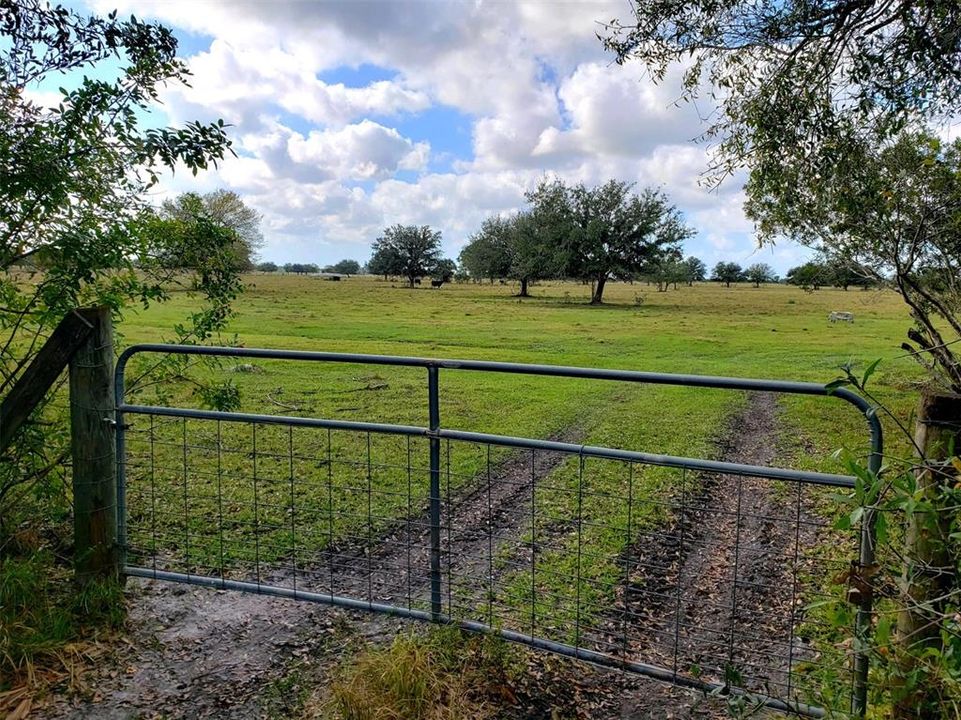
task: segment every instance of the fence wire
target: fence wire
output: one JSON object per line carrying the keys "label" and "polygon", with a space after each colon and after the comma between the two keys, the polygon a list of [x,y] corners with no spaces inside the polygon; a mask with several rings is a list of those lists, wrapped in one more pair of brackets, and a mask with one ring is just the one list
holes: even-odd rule
{"label": "fence wire", "polygon": [[[197,346],[141,345],[127,349],[118,360],[116,375],[119,534],[128,575],[276,595],[447,623],[704,691],[756,695],[755,700],[773,709],[822,717],[827,710],[809,703],[816,689],[850,676],[850,693],[837,693],[827,709],[865,713],[868,672],[864,641],[871,624],[871,597],[863,596],[858,607],[847,606],[830,580],[851,564],[865,568],[873,562],[873,537],[870,521],[855,535],[836,533],[825,519],[834,513],[830,492],[853,485],[849,477],[447,429],[440,418],[439,370],[573,378],[734,390],[834,396],[858,408],[870,429],[870,470],[879,471],[882,443],[880,423],[870,405],[850,391],[808,383],[423,358]],[[141,352],[419,368],[427,370],[427,426],[232,413],[129,404],[124,397],[126,362]]]}
{"label": "fence wire", "polygon": [[[440,441],[438,524],[431,523],[430,437],[157,415],[127,410],[123,464],[126,492],[126,565],[132,574],[328,600],[497,631],[519,640],[696,687],[724,686],[773,698],[775,708],[794,705],[805,712],[820,677],[852,672],[852,641],[810,607],[838,600],[839,589],[828,584],[859,554],[856,539],[840,537],[824,519],[831,489],[803,483],[586,456],[581,452],[507,447],[495,442]],[[439,567],[432,567],[432,529],[438,533]],[[440,608],[431,591],[439,569]]]}

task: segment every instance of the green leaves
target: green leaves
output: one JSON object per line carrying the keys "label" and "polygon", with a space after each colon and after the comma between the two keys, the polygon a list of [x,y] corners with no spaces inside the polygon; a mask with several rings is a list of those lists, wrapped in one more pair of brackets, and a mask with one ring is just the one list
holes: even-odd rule
{"label": "green leaves", "polygon": [[379,274],[393,274],[405,276],[412,288],[417,278],[431,274],[438,266],[441,260],[441,232],[432,230],[429,226],[403,226],[398,224],[385,229],[383,236],[374,241],[372,247],[374,254],[369,264],[370,271]]}
{"label": "green leaves", "polygon": [[871,362],[865,370],[861,379],[860,386],[862,389],[866,387],[869,380],[883,359],[878,358]]}
{"label": "green leaves", "polygon": [[233,382],[228,380],[222,383],[199,387],[197,393],[202,399],[205,405],[212,409],[225,412],[235,411],[239,409],[241,401],[240,396],[240,391]]}
{"label": "green leaves", "polygon": [[521,222],[518,216],[514,218],[506,218],[498,215],[488,218],[484,221],[480,230],[471,236],[459,255],[459,263],[475,280],[488,279],[492,280],[509,277],[515,255],[512,251],[516,228]]}
{"label": "green leaves", "polygon": [[[146,209],[147,190],[158,180],[160,171],[182,164],[197,173],[222,159],[231,146],[223,123],[190,123],[178,128],[141,128],[137,119],[156,100],[158,84],[185,82],[186,66],[176,57],[177,41],[168,28],[134,18],[94,17],[36,0],[0,1],[0,296],[3,300],[0,316],[0,389],[14,382],[44,337],[68,311],[83,305],[107,305],[118,314],[134,303],[142,306],[166,299],[171,283],[171,269],[158,260],[159,249],[170,250],[173,241],[193,249],[195,274],[189,284],[204,300],[177,333],[178,340],[200,342],[221,332],[230,316],[230,303],[241,289],[235,268],[228,263],[234,238],[205,220],[178,227],[164,242],[158,241],[160,228]],[[48,484],[62,479],[62,429],[51,425],[32,433],[24,433],[15,454],[24,462],[4,463],[0,473],[0,499],[11,486],[40,476]],[[60,88],[61,101],[48,108],[27,101],[24,90],[62,77],[75,78],[85,71],[89,75]],[[103,62],[116,57],[121,68],[112,75],[102,70]],[[0,516],[16,525],[9,507],[0,506]]]}
{"label": "green leaves", "polygon": [[961,64],[957,63],[961,6],[956,0],[932,0],[925,3],[791,0],[775,3],[736,0],[634,2],[634,23],[611,22],[602,40],[619,64],[636,58],[658,82],[673,65],[686,67],[683,100],[707,91],[718,105],[703,136],[713,141],[712,164],[706,170],[711,185],[747,170],[747,215],[756,222],[761,243],[787,238],[823,252],[842,271],[832,279],[814,263],[797,267],[788,279],[808,289],[826,285],[888,285],[901,293],[917,326],[914,354],[937,382],[961,393],[961,368],[954,344],[961,336],[961,247],[957,244],[961,222],[961,142],[947,143],[928,130],[961,112]]}
{"label": "green leaves", "polygon": [[683,222],[680,213],[659,190],[648,188],[638,194],[633,193],[633,184],[612,180],[600,186],[589,188],[582,184],[569,186],[561,181],[544,182],[527,195],[543,255],[548,255],[557,265],[558,275],[595,282],[594,303],[601,303],[604,284],[608,279],[631,279],[650,269],[657,261],[670,257],[680,260],[680,243],[693,233]]}
{"label": "green leaves", "polygon": [[[877,358],[867,366],[860,378],[855,375],[853,365],[849,363],[841,366],[841,369],[844,375],[829,382],[825,386],[827,393],[831,394],[836,390],[842,387],[851,386],[862,392],[866,390],[868,382],[875,373],[883,358]],[[868,414],[873,414],[875,410],[868,410]]]}
{"label": "green leaves", "polygon": [[850,380],[846,378],[837,378],[825,384],[825,388],[828,394],[832,394],[836,390],[840,388],[851,384]]}

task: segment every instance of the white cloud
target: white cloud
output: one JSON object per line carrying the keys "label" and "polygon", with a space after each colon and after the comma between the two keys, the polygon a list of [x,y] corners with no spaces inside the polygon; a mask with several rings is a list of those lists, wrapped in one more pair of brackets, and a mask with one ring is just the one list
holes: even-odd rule
{"label": "white cloud", "polygon": [[597,62],[581,64],[560,86],[558,94],[570,119],[570,129],[548,128],[541,136],[535,154],[542,156],[575,153],[632,157],[642,156],[665,144],[688,142],[701,132],[700,120],[693,105],[675,105],[680,92],[680,71],[671,72],[661,86],[642,80],[635,67],[604,66]]}
{"label": "white cloud", "polygon": [[56,91],[29,89],[24,90],[23,95],[27,100],[44,109],[55,108],[64,101],[63,96],[60,92]]}
{"label": "white cloud", "polygon": [[329,84],[318,79],[314,70],[295,54],[277,47],[253,51],[223,39],[215,39],[207,52],[198,53],[188,60],[192,75],[190,87],[173,87],[163,94],[164,102],[194,115],[199,108],[217,113],[228,121],[243,128],[256,127],[259,117],[276,110],[298,116],[313,124],[342,125],[370,115],[388,116],[425,110],[430,102],[426,94],[393,81],[381,80],[360,88],[347,87],[341,83]]}
{"label": "white cloud", "polygon": [[364,119],[361,123],[336,130],[311,131],[306,138],[298,134],[292,134],[287,141],[287,151],[291,160],[295,163],[314,167],[331,179],[368,180],[389,178],[399,170],[421,170],[425,167],[429,154],[429,145],[425,143],[414,143],[400,135],[398,131]]}
{"label": "white cloud", "polygon": [[[680,68],[655,87],[638,65],[614,66],[596,36],[603,23],[631,9],[621,0],[554,2],[326,2],[211,0],[192,2],[120,0],[121,11],[155,17],[193,33],[211,37],[209,46],[189,57],[192,87],[164,90],[164,110],[173,122],[222,117],[231,124],[238,155],[196,183],[203,190],[226,184],[264,214],[269,258],[327,262],[347,253],[365,259],[368,243],[387,225],[399,222],[431,225],[443,231],[448,251],[453,253],[489,214],[521,208],[525,191],[548,172],[572,182],[600,183],[612,177],[662,188],[701,233],[688,250],[738,260],[754,252],[753,227],[741,213],[741,178],[733,178],[712,194],[698,182],[708,163],[706,147],[689,142],[703,130],[696,107],[674,104],[680,93]],[[420,126],[421,114],[439,108],[456,111],[469,125],[469,148],[437,117]],[[372,82],[325,82],[328,73],[365,64],[384,69]],[[190,179],[178,175],[167,188],[188,189]],[[111,7],[119,0],[92,0]]]}
{"label": "white cloud", "polygon": [[594,0],[587,2],[566,2],[561,8],[557,2],[520,2],[516,4],[517,25],[528,40],[535,54],[549,59],[566,76],[581,63],[597,59],[599,43],[595,33],[603,33],[604,25],[614,18],[624,18],[630,6],[622,0]]}

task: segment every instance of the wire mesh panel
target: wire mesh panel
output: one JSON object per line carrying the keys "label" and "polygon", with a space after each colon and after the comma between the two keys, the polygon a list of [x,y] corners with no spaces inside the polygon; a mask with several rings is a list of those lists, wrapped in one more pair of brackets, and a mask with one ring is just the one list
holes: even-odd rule
{"label": "wire mesh panel", "polygon": [[427,608],[422,589],[429,576],[429,523],[426,514],[426,445],[424,439],[287,426],[132,414],[127,417],[125,465],[127,496],[126,546],[127,564],[155,570],[287,588],[295,592],[348,597],[369,603],[390,603],[409,608]]}
{"label": "wire mesh panel", "polygon": [[[799,703],[813,694],[812,676],[851,664],[841,651],[835,659],[815,651],[811,639],[837,631],[804,610],[812,604],[837,598],[825,591],[825,579],[838,575],[857,551],[854,543],[838,554],[838,534],[814,507],[829,498],[827,489],[760,478],[666,469],[624,461],[534,450],[516,454],[504,462],[489,462],[470,493],[446,497],[444,523],[446,609],[456,621],[469,621],[604,655],[613,664],[656,665],[673,679],[724,685]],[[484,446],[450,449],[450,453],[491,451]],[[829,559],[816,551],[827,543],[836,550]]]}
{"label": "wire mesh panel", "polygon": [[460,625],[468,629],[497,632],[510,639],[703,690],[756,694],[769,707],[817,715],[824,711],[805,704],[820,680],[846,667],[857,711],[865,682],[853,633],[864,628],[866,606],[846,638],[816,608],[839,599],[829,583],[854,559],[867,557],[859,538],[832,528],[832,488],[852,484],[846,477],[443,429],[439,414],[437,365],[428,366],[429,428],[141,406],[123,403],[123,362],[118,369],[118,458],[127,574],[293,597]]}

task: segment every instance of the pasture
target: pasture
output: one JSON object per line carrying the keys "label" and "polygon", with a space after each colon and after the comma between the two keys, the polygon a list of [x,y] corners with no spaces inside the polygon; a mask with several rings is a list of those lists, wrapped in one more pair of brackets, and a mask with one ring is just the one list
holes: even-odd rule
{"label": "pasture", "polygon": [[[413,289],[367,277],[332,283],[309,277],[251,275],[231,326],[240,344],[257,347],[487,360],[825,382],[837,378],[844,363],[859,368],[885,357],[872,383],[884,401],[900,411],[909,406],[916,368],[897,348],[908,321],[896,296],[882,292],[825,290],[809,293],[793,287],[701,284],[661,293],[644,284],[614,284],[603,307],[588,307],[589,287],[570,283],[537,284],[530,299],[515,298],[510,285],[459,284]],[[167,569],[261,582],[262,573],[293,575],[301,589],[325,592],[346,547],[365,546],[382,537],[402,545],[397,528],[407,522],[407,574],[399,584],[379,586],[370,578],[389,575],[404,560],[402,551],[375,562],[368,551],[353,557],[353,564],[366,565],[366,587],[354,587],[362,598],[405,593],[408,607],[425,608],[424,575],[411,577],[411,521],[425,501],[427,442],[360,433],[134,416],[127,445],[129,536],[133,561]],[[599,635],[622,575],[625,539],[670,522],[669,500],[686,481],[679,471],[599,461],[578,465],[575,456],[545,463],[518,517],[500,517],[511,540],[487,547],[490,576],[498,575],[496,592],[478,593],[467,568],[447,602],[469,618],[495,617],[505,628],[525,629],[528,612],[546,622],[541,632],[561,642],[572,642],[571,627]],[[444,370],[441,375],[440,416],[444,428],[567,441],[673,455],[714,458],[754,409],[743,393],[724,391]],[[237,385],[241,410],[254,413],[427,425],[427,389],[423,369],[267,360],[226,362],[196,372]],[[843,403],[825,398],[779,397],[776,424],[761,428],[773,464],[838,473],[831,452],[842,447],[864,454],[864,420]],[[446,498],[466,496],[495,468],[511,462],[509,450],[447,443],[443,465]],[[150,311],[126,316],[120,328],[124,343],[155,342],[191,306],[185,295]],[[145,378],[137,402],[199,407],[190,383],[150,385],[150,356],[133,360],[127,378]],[[849,555],[823,538],[810,551],[811,567],[844,565]],[[813,571],[799,580],[810,600],[825,588]],[[734,488],[712,485],[706,503],[729,503]],[[449,555],[475,552],[469,540],[447,537]],[[833,311],[854,313],[854,323],[830,323]],[[524,547],[539,548],[535,572],[532,556]],[[622,501],[629,481],[633,500]],[[581,548],[591,551],[582,565]]]}
{"label": "pasture", "polygon": [[[413,290],[366,277],[334,284],[309,277],[252,275],[231,327],[243,346],[486,360],[825,382],[837,377],[843,364],[861,367],[885,357],[873,381],[883,401],[904,410],[917,369],[896,347],[907,322],[896,297],[888,293],[824,290],[812,293],[784,286],[726,288],[707,283],[660,293],[643,284],[614,284],[607,306],[587,307],[588,287],[570,283],[539,284],[533,299],[519,300],[509,285],[459,284]],[[248,567],[289,558],[293,505],[302,518],[297,541],[309,553],[335,542],[381,531],[419,502],[427,457],[425,441],[375,435],[139,417],[129,437],[131,483],[131,541],[152,549],[176,547],[184,568]],[[689,457],[714,457],[728,421],[745,403],[743,393],[574,379],[443,371],[439,414],[442,427],[512,436],[553,439]],[[224,360],[218,367],[194,370],[211,379],[233,383],[240,391],[240,410],[255,413],[427,426],[427,382],[422,369],[269,360],[253,362]],[[864,421],[842,402],[785,395],[778,424],[779,464],[831,472],[841,471],[830,453],[842,447],[864,454]],[[132,360],[126,376],[145,387],[138,396],[145,401],[190,408],[203,405],[190,384],[149,384],[154,355]],[[172,303],[126,318],[121,327],[125,343],[156,342],[189,305],[177,297]],[[448,490],[464,490],[493,460],[479,448],[454,444],[445,457]],[[554,474],[568,491],[544,495],[544,507],[555,519],[572,515],[571,468],[558,467]],[[676,480],[662,468],[645,468],[639,481],[651,495],[665,494]],[[209,518],[223,512],[224,497],[238,530],[234,536],[210,525]],[[829,313],[840,308],[855,315],[855,323],[829,323]],[[618,470],[599,468],[594,474],[619,488]],[[182,506],[182,513],[153,512],[158,503]],[[614,518],[627,511],[616,504],[597,511]],[[607,533],[598,531],[614,549],[624,533]],[[634,522],[660,519],[639,507]],[[309,517],[335,516],[311,526]],[[248,540],[252,527],[258,540],[255,549]],[[494,463],[507,452],[494,448]]]}
{"label": "pasture", "polygon": [[[809,293],[793,286],[731,287],[702,283],[661,293],[647,284],[612,283],[607,305],[590,308],[588,286],[571,283],[542,283],[533,287],[534,298],[520,300],[513,285],[449,284],[438,290],[423,286],[413,290],[378,279],[357,276],[336,285],[306,276],[248,275],[248,288],[237,304],[231,330],[244,346],[475,359],[826,382],[838,376],[842,364],[864,365],[878,358],[884,358],[873,380],[881,397],[897,406],[907,398],[920,372],[898,347],[910,322],[899,298],[890,292],[825,289]],[[288,363],[264,373],[232,375],[244,392],[244,408],[286,413],[288,405],[325,417],[426,423],[426,389],[420,373],[382,380],[383,372],[344,366],[310,367]],[[543,437],[586,412],[604,409],[608,398],[596,383],[476,376],[450,379],[442,414],[446,426]],[[119,329],[126,344],[159,341],[176,321],[192,310],[189,298],[175,295],[172,301],[142,313],[130,311]],[[680,396],[667,404],[659,402],[637,415],[656,441],[687,423],[701,399],[688,407]],[[800,430],[833,448],[835,429],[819,429],[820,414],[805,411],[789,413]],[[853,312],[854,323],[829,323],[831,311]],[[789,404],[809,407],[809,401],[789,399]]]}

